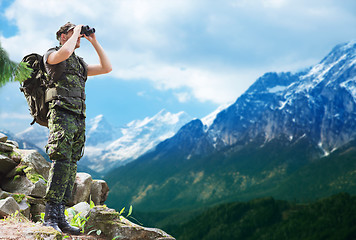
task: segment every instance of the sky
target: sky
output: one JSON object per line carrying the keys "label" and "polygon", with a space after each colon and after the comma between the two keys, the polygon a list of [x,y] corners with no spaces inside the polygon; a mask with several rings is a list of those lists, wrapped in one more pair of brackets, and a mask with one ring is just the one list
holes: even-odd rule
{"label": "sky", "polygon": [[[96,36],[112,62],[113,70],[110,74],[89,78],[87,82],[87,119],[103,114],[114,126],[123,126],[132,120],[139,119],[154,115],[163,109],[173,113],[184,111],[194,118],[202,118],[220,106],[234,102],[259,77],[268,72],[299,71],[320,62],[335,45],[356,39],[356,1],[351,0],[178,0],[47,0],[0,0],[0,42],[13,61],[19,62],[23,56],[33,52],[44,54],[49,48],[58,45],[55,34],[59,27],[69,21],[78,24],[88,25],[96,29]],[[15,132],[28,127],[27,122],[31,121],[23,95],[18,89],[18,83],[12,83],[0,88],[0,128],[7,128]],[[83,38],[80,48],[76,50],[76,54],[83,57],[88,64],[98,64],[97,56],[90,43]]]}

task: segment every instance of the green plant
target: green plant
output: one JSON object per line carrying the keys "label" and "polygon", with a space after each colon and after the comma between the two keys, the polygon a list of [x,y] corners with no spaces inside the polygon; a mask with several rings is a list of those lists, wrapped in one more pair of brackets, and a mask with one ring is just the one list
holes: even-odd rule
{"label": "green plant", "polygon": [[45,181],[47,184],[47,180],[41,175],[36,172],[33,168],[28,166],[27,168],[23,169],[24,173],[25,173],[27,178],[32,182],[35,183],[41,179]]}
{"label": "green plant", "polygon": [[20,179],[20,175],[16,175],[13,177],[13,181],[15,181],[19,179]]}
{"label": "green plant", "polygon": [[13,194],[12,196],[15,200],[17,203],[21,203],[21,201],[27,196],[24,194]]}
{"label": "green plant", "polygon": [[[133,208],[132,209],[132,205],[130,205],[129,211],[126,217],[127,219],[130,215],[131,216]],[[124,213],[125,209],[125,208],[124,206],[119,213],[121,217],[123,213]]]}
{"label": "green plant", "polygon": [[142,223],[137,220],[137,219],[132,216],[132,214],[133,208],[131,204],[127,215],[126,216],[126,217],[123,216],[123,214],[125,211],[125,207],[121,209],[120,213],[119,211],[120,219],[122,218],[120,217],[124,218],[130,218],[136,221],[136,223],[140,224],[138,225],[143,225]]}
{"label": "green plant", "polygon": [[43,224],[44,222],[45,213],[43,211],[40,215],[40,220]]}
{"label": "green plant", "polygon": [[[77,215],[73,207],[65,210],[65,214],[67,217],[69,216],[68,209],[73,216],[70,223],[73,227],[74,226],[78,227],[82,229],[81,232],[84,233],[85,231],[85,225],[89,219],[90,217],[91,216],[85,217],[81,216],[81,212],[77,213]],[[96,206],[95,205],[93,201],[91,200],[91,196],[90,198],[90,209],[91,209]],[[101,230],[98,230],[96,229],[89,232],[88,235],[94,231],[96,231],[97,235],[99,235],[101,234]],[[89,226],[88,228],[90,228]]]}
{"label": "green plant", "polygon": [[17,210],[16,209],[15,213],[13,213],[7,216],[0,220],[3,221],[9,221],[14,218],[19,214],[19,211]]}
{"label": "green plant", "polygon": [[25,222],[29,221],[25,216],[20,213],[20,211],[16,210],[15,212],[9,215],[4,217],[5,218],[0,220],[3,221],[4,221],[16,224],[20,222]]}
{"label": "green plant", "polygon": [[102,231],[99,229],[94,229],[90,231],[89,231],[87,235],[89,235],[94,232],[99,236],[100,234],[101,236]]}
{"label": "green plant", "polygon": [[[85,217],[81,216],[81,212],[80,212],[76,214],[73,208],[69,208],[69,210],[73,216],[73,218],[71,220],[70,225],[81,228],[82,229],[81,232],[84,233],[85,229],[85,225],[89,218],[90,217]],[[69,215],[68,210],[65,210],[65,215],[67,216]]]}
{"label": "green plant", "polygon": [[24,169],[28,168],[27,167],[26,165],[18,165],[15,170],[16,175],[20,175],[24,173]]}

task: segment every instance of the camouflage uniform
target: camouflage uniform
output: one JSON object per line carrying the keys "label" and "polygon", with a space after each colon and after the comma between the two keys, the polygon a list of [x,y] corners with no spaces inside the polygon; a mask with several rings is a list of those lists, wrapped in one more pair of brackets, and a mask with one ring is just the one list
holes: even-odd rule
{"label": "camouflage uniform", "polygon": [[45,198],[49,202],[57,203],[68,202],[71,196],[77,170],[77,163],[83,155],[85,139],[85,84],[87,76],[87,66],[84,61],[73,53],[67,60],[55,65],[51,65],[47,63],[48,56],[53,52],[60,49],[57,47],[48,50],[44,57],[44,63],[48,74],[50,78],[49,86],[52,93],[46,100],[49,102],[48,125],[50,132],[46,151],[52,161]]}

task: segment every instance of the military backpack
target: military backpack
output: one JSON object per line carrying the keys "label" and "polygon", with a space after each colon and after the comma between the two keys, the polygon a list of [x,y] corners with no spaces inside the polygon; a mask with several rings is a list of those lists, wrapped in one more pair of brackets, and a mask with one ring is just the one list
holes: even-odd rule
{"label": "military backpack", "polygon": [[48,78],[44,65],[43,60],[43,56],[35,53],[27,55],[22,59],[22,62],[26,63],[28,68],[32,69],[31,75],[25,80],[21,83],[20,89],[24,94],[28,104],[30,113],[33,117],[32,126],[35,122],[43,126],[48,127],[47,112],[48,114],[48,103],[46,103],[45,98],[47,88]]}

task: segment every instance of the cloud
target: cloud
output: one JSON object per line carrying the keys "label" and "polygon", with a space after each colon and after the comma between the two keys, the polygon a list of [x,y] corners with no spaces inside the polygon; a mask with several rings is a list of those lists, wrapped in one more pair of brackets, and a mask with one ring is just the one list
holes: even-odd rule
{"label": "cloud", "polygon": [[186,92],[179,92],[175,93],[175,95],[178,99],[178,101],[184,103],[189,101],[190,99],[190,93]]}
{"label": "cloud", "polygon": [[[280,71],[297,70],[316,63],[336,44],[350,40],[355,36],[356,32],[351,23],[356,22],[355,1],[349,0],[342,1],[336,0],[258,0],[254,1],[242,0],[228,0],[224,1],[202,0],[193,1],[187,0],[123,0],[102,2],[94,0],[81,1],[77,0],[49,1],[31,0],[16,0],[5,12],[6,20],[15,23],[19,30],[16,36],[6,37],[0,36],[0,41],[12,58],[18,61],[25,55],[31,52],[44,52],[49,48],[56,44],[55,33],[61,25],[68,21],[90,25],[96,28],[97,36],[113,63],[114,70],[111,75],[119,80],[128,80],[137,79],[149,81],[159,90],[174,90],[179,101],[183,102],[193,98],[202,102],[209,101],[220,104],[233,100],[246,90],[260,75],[267,71]],[[97,62],[96,54],[90,46],[82,43],[82,47],[77,51],[89,64]]]}

